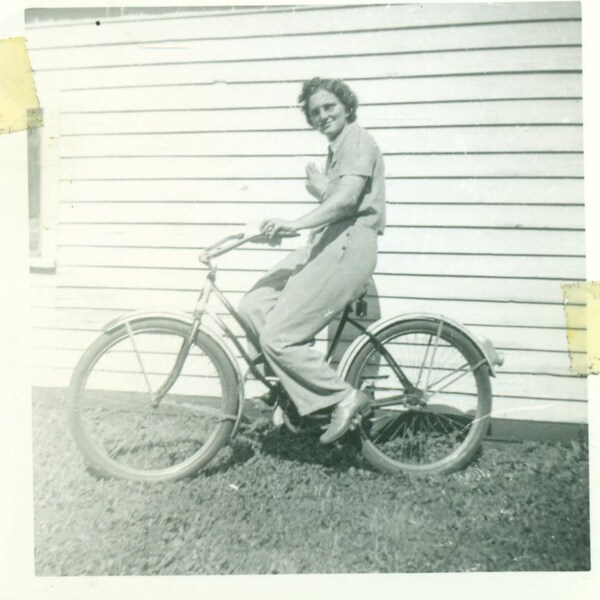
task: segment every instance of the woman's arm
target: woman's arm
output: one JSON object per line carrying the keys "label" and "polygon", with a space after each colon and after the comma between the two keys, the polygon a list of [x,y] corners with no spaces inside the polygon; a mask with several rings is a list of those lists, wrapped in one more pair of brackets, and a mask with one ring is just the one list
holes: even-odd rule
{"label": "woman's arm", "polygon": [[336,181],[334,188],[326,199],[316,208],[295,220],[269,219],[262,222],[261,230],[273,238],[279,233],[289,233],[304,229],[308,229],[323,226],[351,215],[355,212],[358,200],[363,190],[366,180],[364,176],[346,175]]}
{"label": "woman's arm", "polygon": [[306,169],[306,177],[305,188],[312,196],[321,202],[325,199],[327,190],[329,186],[329,179],[319,169],[313,162],[307,164]]}

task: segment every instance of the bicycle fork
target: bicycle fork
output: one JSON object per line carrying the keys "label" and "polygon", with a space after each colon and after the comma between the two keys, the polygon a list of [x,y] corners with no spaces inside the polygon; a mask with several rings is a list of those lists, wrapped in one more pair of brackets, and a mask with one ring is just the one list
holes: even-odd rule
{"label": "bicycle fork", "polygon": [[175,383],[180,375],[191,347],[198,331],[200,320],[195,318],[191,328],[189,336],[183,340],[182,344],[176,358],[173,368],[167,377],[164,383],[160,386],[158,390],[152,394],[152,399],[151,403],[154,408],[158,407],[161,401]]}
{"label": "bicycle fork", "polygon": [[207,278],[198,298],[194,312],[194,319],[190,329],[189,335],[183,340],[172,369],[164,382],[156,392],[152,392],[143,367],[137,348],[136,348],[132,330],[128,326],[128,332],[141,367],[145,377],[148,388],[151,394],[151,404],[155,409],[159,406],[161,401],[173,386],[179,377],[183,369],[185,362],[196,337],[201,321],[202,316],[205,312],[209,297],[212,290],[212,281],[214,276],[211,272]]}

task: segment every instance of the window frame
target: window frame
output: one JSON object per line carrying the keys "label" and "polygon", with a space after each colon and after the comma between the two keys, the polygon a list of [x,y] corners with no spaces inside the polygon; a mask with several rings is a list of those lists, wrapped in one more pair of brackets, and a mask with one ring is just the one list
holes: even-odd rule
{"label": "window frame", "polygon": [[[43,95],[44,101],[39,104],[43,115],[43,122],[39,127],[40,136],[39,151],[39,166],[40,172],[39,195],[38,254],[30,254],[29,259],[30,272],[55,272],[56,268],[58,240],[57,241],[59,194],[59,162],[60,158],[59,149],[59,107],[58,102],[59,94],[54,91],[49,91]],[[28,170],[31,158],[28,154]]]}

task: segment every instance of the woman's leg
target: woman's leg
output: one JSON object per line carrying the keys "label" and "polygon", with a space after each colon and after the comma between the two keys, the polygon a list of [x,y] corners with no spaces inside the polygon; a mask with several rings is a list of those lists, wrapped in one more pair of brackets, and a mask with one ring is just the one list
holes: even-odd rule
{"label": "woman's leg", "polygon": [[355,224],[334,229],[330,240],[321,240],[320,247],[316,247],[311,260],[299,270],[291,275],[265,319],[260,336],[261,347],[271,367],[279,377],[286,390],[302,415],[336,404],[349,395],[352,389],[327,363],[323,355],[312,347],[312,340],[345,306],[363,292],[374,269],[376,253],[376,231]]}
{"label": "woman's leg", "polygon": [[[257,282],[243,297],[238,308],[238,313],[258,339],[264,327],[267,316],[277,302],[290,277],[303,263],[307,254],[304,248],[288,254],[285,258],[262,277]],[[261,348],[256,348],[249,340],[248,349],[252,357],[257,356]]]}

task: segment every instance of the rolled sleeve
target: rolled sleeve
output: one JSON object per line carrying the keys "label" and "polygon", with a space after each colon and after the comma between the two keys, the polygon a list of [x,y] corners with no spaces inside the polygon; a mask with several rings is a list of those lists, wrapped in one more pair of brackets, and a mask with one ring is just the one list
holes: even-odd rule
{"label": "rolled sleeve", "polygon": [[377,149],[374,143],[365,135],[361,135],[363,131],[357,131],[358,135],[354,135],[344,143],[340,149],[334,168],[336,178],[348,175],[362,176],[368,178],[372,177],[374,168],[377,158]]}

